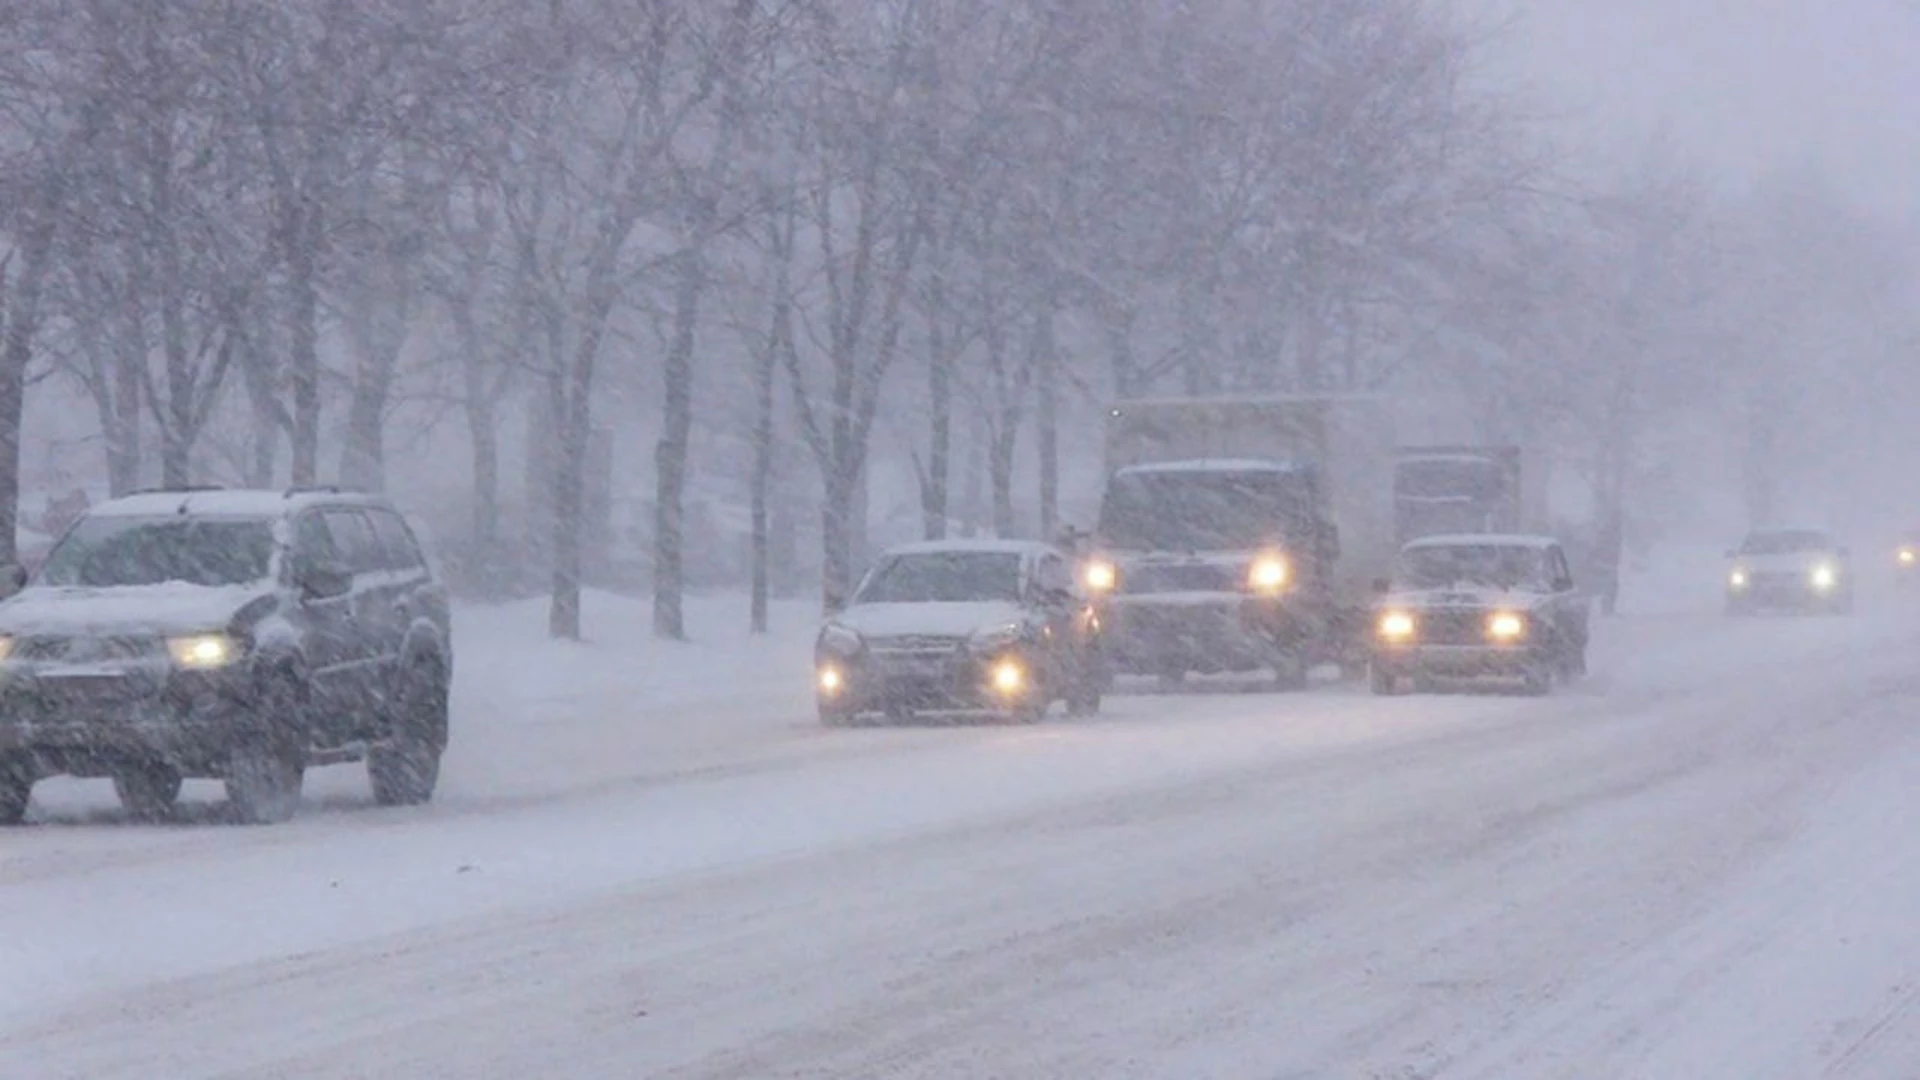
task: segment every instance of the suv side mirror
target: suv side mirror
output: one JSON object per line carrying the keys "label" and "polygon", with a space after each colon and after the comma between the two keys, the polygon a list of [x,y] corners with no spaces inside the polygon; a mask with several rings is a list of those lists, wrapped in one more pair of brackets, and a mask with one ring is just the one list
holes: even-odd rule
{"label": "suv side mirror", "polygon": [[345,595],[352,590],[353,574],[345,565],[335,562],[312,562],[301,567],[297,576],[296,584],[307,599],[330,599]]}

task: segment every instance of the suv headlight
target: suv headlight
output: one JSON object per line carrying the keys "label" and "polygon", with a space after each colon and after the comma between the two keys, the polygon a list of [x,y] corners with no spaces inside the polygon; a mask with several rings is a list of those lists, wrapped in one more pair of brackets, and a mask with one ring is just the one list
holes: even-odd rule
{"label": "suv headlight", "polygon": [[1248,568],[1247,586],[1256,592],[1270,595],[1280,592],[1288,585],[1291,575],[1291,567],[1285,558],[1277,555],[1266,555],[1255,559]]}
{"label": "suv headlight", "polygon": [[238,659],[240,650],[234,638],[224,633],[205,633],[170,638],[167,643],[169,653],[174,663],[181,668],[193,670],[206,670],[226,667]]}
{"label": "suv headlight", "polygon": [[1729,571],[1728,582],[1730,588],[1737,590],[1746,588],[1749,583],[1749,573],[1744,567],[1736,567]]}
{"label": "suv headlight", "polygon": [[818,650],[849,658],[859,653],[864,646],[863,638],[854,630],[837,624],[827,624],[821,631],[817,644]]}
{"label": "suv headlight", "polygon": [[1085,564],[1082,574],[1083,584],[1089,593],[1096,596],[1104,595],[1112,592],[1116,589],[1118,581],[1118,567],[1112,562],[1105,559],[1095,558]]}
{"label": "suv headlight", "polygon": [[1525,637],[1528,631],[1528,620],[1525,615],[1517,612],[1496,612],[1488,617],[1486,627],[1488,636],[1495,641],[1514,641]]}
{"label": "suv headlight", "polygon": [[969,643],[970,648],[977,652],[989,652],[1010,647],[1018,643],[1022,636],[1022,627],[1019,623],[1009,622],[979,629],[970,636]]}
{"label": "suv headlight", "polygon": [[1832,589],[1837,585],[1839,576],[1838,569],[1833,565],[1824,563],[1814,567],[1811,571],[1809,577],[1812,586],[1817,590],[1824,591]]}

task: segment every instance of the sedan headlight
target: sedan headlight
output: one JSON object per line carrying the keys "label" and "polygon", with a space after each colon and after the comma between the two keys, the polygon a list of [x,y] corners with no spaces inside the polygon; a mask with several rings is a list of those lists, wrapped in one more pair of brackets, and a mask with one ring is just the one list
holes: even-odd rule
{"label": "sedan headlight", "polygon": [[1497,612],[1488,617],[1487,632],[1489,637],[1496,641],[1514,641],[1526,636],[1528,628],[1527,620],[1524,615],[1513,612]]}
{"label": "sedan headlight", "polygon": [[1728,581],[1729,587],[1735,590],[1745,589],[1749,583],[1749,574],[1744,568],[1735,568],[1729,572]]}
{"label": "sedan headlight", "polygon": [[1413,638],[1417,628],[1416,620],[1411,613],[1403,611],[1388,611],[1381,615],[1378,624],[1378,633],[1381,638],[1390,642],[1403,642]]}
{"label": "sedan headlight", "polygon": [[167,645],[174,663],[181,668],[199,670],[222,668],[231,664],[238,658],[239,650],[233,638],[223,633],[206,633],[169,638]]}
{"label": "sedan headlight", "polygon": [[995,663],[989,673],[993,689],[1002,695],[1011,697],[1018,695],[1024,691],[1027,685],[1027,672],[1017,659],[1007,658]]}
{"label": "sedan headlight", "polygon": [[1837,568],[1830,564],[1821,564],[1814,567],[1810,573],[1809,580],[1814,589],[1821,591],[1831,590],[1837,585],[1839,576]]}
{"label": "sedan headlight", "polygon": [[823,627],[818,640],[818,648],[822,651],[845,657],[851,657],[860,652],[864,644],[862,637],[855,631],[844,626],[830,623]]}
{"label": "sedan headlight", "polygon": [[1285,588],[1290,579],[1290,567],[1287,561],[1279,556],[1269,555],[1258,558],[1249,566],[1247,584],[1254,591],[1266,594],[1276,593]]}

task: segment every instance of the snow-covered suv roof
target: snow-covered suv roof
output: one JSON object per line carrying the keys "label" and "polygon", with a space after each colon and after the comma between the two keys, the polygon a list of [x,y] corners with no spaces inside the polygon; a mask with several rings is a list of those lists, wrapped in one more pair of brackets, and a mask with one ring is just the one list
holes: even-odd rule
{"label": "snow-covered suv roof", "polygon": [[1405,549],[1417,549],[1435,547],[1474,546],[1490,546],[1544,548],[1557,545],[1559,541],[1555,537],[1533,534],[1451,534],[1422,537],[1405,544]]}
{"label": "snow-covered suv roof", "polygon": [[1043,541],[987,539],[956,539],[912,542],[889,547],[880,553],[882,557],[898,555],[956,553],[994,553],[1030,555],[1057,549]]}
{"label": "snow-covered suv roof", "polygon": [[86,516],[147,517],[173,515],[270,519],[284,517],[313,504],[338,505],[385,505],[385,501],[375,496],[324,489],[267,490],[263,489],[197,489],[142,492],[110,500],[90,508]]}

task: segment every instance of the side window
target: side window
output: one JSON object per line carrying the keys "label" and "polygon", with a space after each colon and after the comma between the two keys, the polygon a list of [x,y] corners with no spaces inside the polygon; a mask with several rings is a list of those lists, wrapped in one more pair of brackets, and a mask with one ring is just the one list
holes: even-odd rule
{"label": "side window", "polygon": [[332,534],[342,560],[356,575],[385,570],[386,558],[374,529],[363,514],[355,510],[328,510],[323,513],[328,531]]}
{"label": "side window", "polygon": [[294,551],[296,559],[305,564],[316,565],[338,562],[340,555],[332,533],[319,513],[308,513],[299,517],[295,524]]}
{"label": "side window", "polygon": [[384,550],[387,568],[406,571],[417,570],[425,564],[416,539],[399,514],[383,509],[367,511]]}
{"label": "side window", "polygon": [[1569,566],[1563,550],[1557,546],[1550,549],[1549,564],[1554,587],[1562,591],[1573,588],[1574,584]]}

